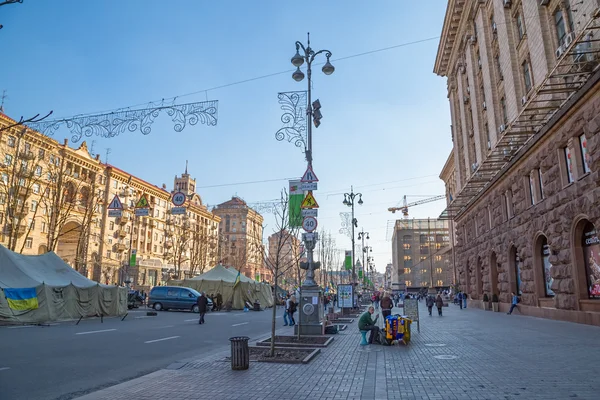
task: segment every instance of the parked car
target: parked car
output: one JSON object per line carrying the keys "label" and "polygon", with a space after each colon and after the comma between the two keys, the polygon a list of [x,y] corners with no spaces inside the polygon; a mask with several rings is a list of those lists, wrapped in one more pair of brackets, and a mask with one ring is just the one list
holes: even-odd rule
{"label": "parked car", "polygon": [[[200,293],[192,288],[172,286],[156,286],[150,291],[148,305],[157,311],[166,310],[189,310],[193,312],[198,313],[197,299],[200,295]],[[208,310],[212,309],[212,301],[208,298]]]}

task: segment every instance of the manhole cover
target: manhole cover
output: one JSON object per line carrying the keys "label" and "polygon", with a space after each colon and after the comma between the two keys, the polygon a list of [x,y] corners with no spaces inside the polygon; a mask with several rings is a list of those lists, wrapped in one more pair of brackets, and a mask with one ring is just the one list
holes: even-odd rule
{"label": "manhole cover", "polygon": [[429,344],[425,344],[425,346],[430,347],[443,347],[447,345],[444,343],[427,343]]}
{"label": "manhole cover", "polygon": [[433,358],[444,360],[449,360],[456,359],[459,357],[452,355],[437,355]]}

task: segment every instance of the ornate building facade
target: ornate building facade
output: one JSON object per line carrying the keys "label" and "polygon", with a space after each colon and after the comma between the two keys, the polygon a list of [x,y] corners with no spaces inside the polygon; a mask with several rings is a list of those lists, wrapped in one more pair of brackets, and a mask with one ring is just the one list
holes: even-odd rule
{"label": "ornate building facade", "polygon": [[266,253],[263,243],[263,217],[257,212],[248,206],[244,200],[235,196],[230,200],[213,207],[212,213],[221,219],[219,231],[222,240],[219,259],[224,265],[232,267],[251,279],[271,281],[271,275],[264,262]]}
{"label": "ornate building facade", "polygon": [[[129,279],[135,287],[149,288],[170,278],[192,276],[216,265],[217,259],[219,217],[211,214],[195,191],[195,182],[187,173],[175,178],[174,187],[186,194],[186,215],[171,216],[171,192],[167,191],[166,186],[158,187],[111,165],[101,163],[98,156],[91,156],[84,141],[78,149],[70,148],[66,139],[62,144],[24,126],[16,126],[0,132],[0,147],[3,162],[0,168],[0,225],[2,232],[0,243],[16,252],[31,255],[54,251],[66,262],[87,277],[105,284],[121,283]],[[116,194],[120,197],[124,209],[121,217],[109,217],[107,207]],[[148,201],[148,216],[135,217],[135,205],[143,195]],[[0,127],[6,127],[16,122],[0,113]],[[132,252],[136,253],[135,266],[129,266]]]}
{"label": "ornate building facade", "polygon": [[599,69],[600,5],[597,0],[489,1],[449,0],[434,71],[447,79],[452,122],[453,164],[442,174],[447,186],[448,206],[445,214],[454,221],[456,233],[455,247],[457,280],[462,290],[468,293],[472,304],[479,307],[484,294],[499,296],[501,310],[508,310],[513,292],[521,296],[519,311],[524,314],[600,325],[600,244],[595,230],[600,224],[600,196],[599,179],[600,157],[596,156],[600,135],[600,73]]}
{"label": "ornate building facade", "polygon": [[268,265],[270,266],[269,277],[267,281],[272,282],[273,274],[273,269],[276,264],[279,264],[280,272],[279,284],[283,286],[284,280],[287,285],[288,282],[298,286],[301,284],[299,274],[300,271],[299,266],[301,254],[301,243],[298,238],[286,230],[274,233],[268,237]]}

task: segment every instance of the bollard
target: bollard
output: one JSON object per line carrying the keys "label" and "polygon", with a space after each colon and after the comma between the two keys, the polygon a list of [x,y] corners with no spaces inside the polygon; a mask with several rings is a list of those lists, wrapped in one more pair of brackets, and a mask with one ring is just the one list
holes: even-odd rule
{"label": "bollard", "polygon": [[231,343],[231,366],[232,370],[247,370],[249,367],[249,350],[248,343],[249,337],[240,336],[238,337],[233,337],[229,339]]}

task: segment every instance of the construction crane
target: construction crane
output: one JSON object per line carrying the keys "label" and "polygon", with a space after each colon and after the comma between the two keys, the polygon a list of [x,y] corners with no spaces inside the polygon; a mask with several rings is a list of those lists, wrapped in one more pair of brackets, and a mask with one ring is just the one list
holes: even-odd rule
{"label": "construction crane", "polygon": [[406,194],[403,198],[403,205],[400,207],[391,207],[387,210],[393,213],[397,211],[402,211],[404,218],[408,218],[408,207],[416,206],[419,205],[447,198],[445,195],[439,195],[409,203],[407,205],[407,197]]}

